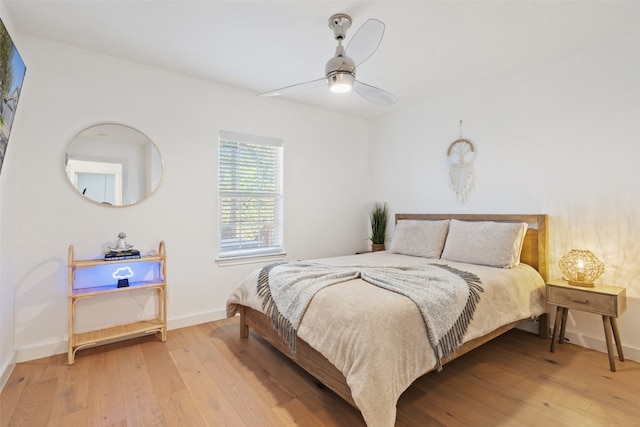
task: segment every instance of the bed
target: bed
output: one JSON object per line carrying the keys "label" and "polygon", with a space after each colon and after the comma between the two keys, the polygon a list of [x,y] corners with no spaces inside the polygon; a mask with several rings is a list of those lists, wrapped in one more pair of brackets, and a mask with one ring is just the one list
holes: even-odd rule
{"label": "bed", "polygon": [[[431,371],[443,369],[443,365],[532,318],[538,321],[540,337],[549,338],[544,289],[547,272],[547,216],[538,214],[527,215],[431,214],[396,214],[396,227],[392,242],[386,251],[308,261],[297,261],[271,265],[258,269],[242,282],[227,301],[227,316],[240,315],[240,336],[247,339],[250,327],[322,383],[360,411],[369,427],[389,427],[395,424],[397,399],[415,379]],[[328,277],[343,277],[315,287],[309,301],[295,315],[277,308],[301,299],[300,294],[282,300],[281,289],[292,288],[285,279],[313,286]],[[435,295],[423,298],[414,293],[423,291],[410,283],[422,281],[428,276]],[[440,303],[438,291],[448,298],[457,298]]]}

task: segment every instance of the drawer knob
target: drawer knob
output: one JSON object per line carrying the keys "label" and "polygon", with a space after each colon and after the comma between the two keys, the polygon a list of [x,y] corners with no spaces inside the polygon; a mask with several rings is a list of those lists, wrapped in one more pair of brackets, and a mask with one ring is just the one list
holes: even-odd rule
{"label": "drawer knob", "polygon": [[589,304],[589,300],[588,299],[582,300],[571,299],[573,300],[571,301],[577,303],[587,305]]}

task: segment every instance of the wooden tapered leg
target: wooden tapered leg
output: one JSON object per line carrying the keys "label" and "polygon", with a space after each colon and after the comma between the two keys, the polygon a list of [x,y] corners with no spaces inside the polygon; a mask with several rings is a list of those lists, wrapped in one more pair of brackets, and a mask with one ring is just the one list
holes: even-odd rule
{"label": "wooden tapered leg", "polygon": [[563,307],[562,317],[562,321],[560,331],[559,341],[558,339],[559,344],[563,344],[565,339],[565,334],[567,318],[569,310],[569,308],[567,307]]}
{"label": "wooden tapered leg", "polygon": [[551,344],[550,351],[553,352],[555,351],[555,347],[556,337],[560,336],[560,331],[563,314],[563,308],[559,306],[558,306],[556,311],[556,315],[554,324],[554,328],[551,340]]}
{"label": "wooden tapered leg", "polygon": [[617,319],[613,317],[610,317],[610,321],[613,333],[613,335],[615,340],[619,358],[620,362],[625,360],[624,358],[622,346],[617,324]]}
{"label": "wooden tapered leg", "polygon": [[603,323],[607,348],[610,367],[611,371],[616,371],[614,354],[613,353],[612,333],[611,326],[610,317],[602,315]]}

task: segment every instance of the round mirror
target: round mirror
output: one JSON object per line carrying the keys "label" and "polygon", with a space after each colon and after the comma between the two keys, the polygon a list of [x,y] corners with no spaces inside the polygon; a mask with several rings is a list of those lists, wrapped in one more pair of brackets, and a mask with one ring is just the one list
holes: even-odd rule
{"label": "round mirror", "polygon": [[163,163],[159,151],[149,138],[137,130],[127,126],[116,124],[100,124],[86,129],[76,136],[68,145],[65,157],[65,170],[68,178],[75,189],[87,199],[101,204],[113,206],[128,206],[139,202],[153,193],[159,185],[163,170]]}

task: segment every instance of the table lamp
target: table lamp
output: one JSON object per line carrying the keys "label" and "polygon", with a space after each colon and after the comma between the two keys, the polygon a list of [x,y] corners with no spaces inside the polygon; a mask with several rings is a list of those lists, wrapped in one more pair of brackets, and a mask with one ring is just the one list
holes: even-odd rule
{"label": "table lamp", "polygon": [[587,250],[582,250],[572,249],[559,260],[559,267],[569,284],[578,286],[593,287],[595,280],[601,276],[604,271],[604,264],[591,252]]}

